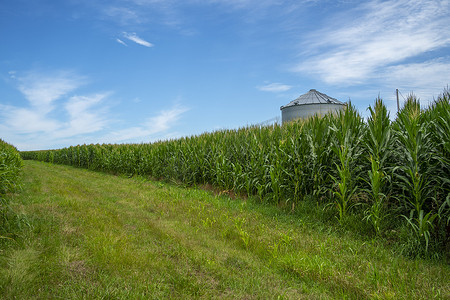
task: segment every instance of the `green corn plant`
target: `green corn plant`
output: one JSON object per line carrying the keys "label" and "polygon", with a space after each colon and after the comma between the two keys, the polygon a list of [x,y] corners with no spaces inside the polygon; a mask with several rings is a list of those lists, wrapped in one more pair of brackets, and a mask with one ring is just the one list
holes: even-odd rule
{"label": "green corn plant", "polygon": [[19,186],[20,175],[23,165],[22,159],[17,149],[13,146],[0,139],[0,241],[7,239],[11,240],[13,229],[16,225],[17,220],[10,217],[14,214],[9,206],[9,202],[5,196],[5,194],[17,190]]}
{"label": "green corn plant", "polygon": [[22,160],[19,153],[15,147],[7,143],[0,139],[0,197],[5,193],[13,191],[18,187],[19,175],[21,171],[23,164]]}
{"label": "green corn plant", "polygon": [[[439,217],[436,230],[437,236],[435,236],[437,241],[450,241],[450,158],[450,90],[447,88],[436,100],[427,111],[427,120],[430,124],[430,128],[434,153],[433,152],[434,161],[438,167],[436,169],[433,176],[435,182],[436,192],[434,196],[434,207],[439,207],[437,213]],[[448,245],[442,244],[443,248],[448,248]]]}
{"label": "green corn plant", "polygon": [[439,214],[440,218],[447,227],[450,225],[450,193],[449,193],[446,198],[446,199],[439,208]]}
{"label": "green corn plant", "polygon": [[302,191],[301,184],[304,177],[303,174],[301,165],[296,164],[298,165],[295,167],[294,168],[293,178],[294,188],[294,203],[298,203],[302,198]]}
{"label": "green corn plant", "polygon": [[330,121],[329,116],[322,117],[318,115],[315,115],[307,120],[305,126],[305,133],[304,137],[307,142],[307,156],[305,160],[305,172],[307,175],[304,179],[308,178],[307,189],[306,194],[312,194],[316,200],[320,199],[321,197],[330,186],[326,174],[329,173],[329,169],[332,164],[331,160],[332,155],[330,126]]}
{"label": "green corn plant", "polygon": [[434,147],[437,161],[438,160],[440,167],[441,184],[443,185],[444,191],[443,190],[444,195],[450,193],[450,119],[450,90],[447,89],[435,102],[428,111],[430,116],[429,119]]}
{"label": "green corn plant", "polygon": [[283,154],[283,161],[281,169],[282,185],[281,186],[285,203],[291,202],[292,207],[302,199],[304,182],[302,175],[303,171],[305,152],[301,147],[303,143],[302,133],[297,134],[299,138],[293,138],[293,136],[290,132],[283,144],[284,144],[281,150]]}
{"label": "green corn plant", "polygon": [[237,163],[232,163],[232,170],[231,172],[233,180],[233,190],[239,192],[243,190],[244,190],[244,188],[245,182],[243,178],[244,176],[243,168],[242,168],[241,164]]}
{"label": "green corn plant", "polygon": [[290,152],[290,159],[287,163],[290,168],[287,174],[288,186],[291,191],[294,205],[303,199],[307,195],[311,193],[311,174],[309,166],[310,166],[310,150],[307,137],[308,131],[308,120],[300,120],[288,123],[286,127],[290,130],[287,139],[290,145],[289,154]]}
{"label": "green corn plant", "polygon": [[368,177],[366,181],[369,187],[367,190],[371,198],[372,202],[370,206],[365,212],[365,219],[372,224],[376,234],[380,234],[383,220],[386,216],[384,210],[385,202],[387,198],[386,193],[390,179],[386,172],[388,171],[387,162],[389,156],[392,152],[391,126],[388,112],[381,98],[377,97],[374,107],[369,107],[370,115],[367,122],[367,128],[364,142],[365,150],[368,152],[371,169],[367,171]]}
{"label": "green corn plant", "polygon": [[272,196],[273,200],[275,203],[279,203],[281,199],[281,193],[282,185],[280,181],[281,175],[281,171],[280,164],[276,164],[275,166],[271,166],[269,171],[271,180],[270,184],[272,191]]}
{"label": "green corn plant", "polygon": [[389,118],[389,114],[381,98],[376,98],[374,108],[369,106],[370,115],[367,122],[367,129],[364,144],[367,150],[379,164],[382,169],[386,164],[386,160],[388,159],[392,149],[392,140],[391,123]]}
{"label": "green corn plant", "polygon": [[361,167],[359,164],[362,153],[361,138],[364,129],[362,119],[350,103],[345,110],[340,112],[335,118],[331,128],[334,134],[333,148],[332,148],[339,160],[335,164],[337,175],[330,175],[334,183],[334,187],[332,191],[337,209],[339,214],[339,221],[342,225],[347,217],[349,209],[355,205],[352,201],[358,189],[357,181]]}
{"label": "green corn plant", "polygon": [[403,215],[412,230],[414,237],[414,242],[421,246],[423,240],[425,243],[425,252],[427,252],[431,236],[431,232],[434,227],[433,222],[438,216],[438,214],[435,214],[431,211],[424,215],[424,211],[420,210],[417,216],[415,216],[415,211],[411,210],[409,218]]}
{"label": "green corn plant", "polygon": [[386,174],[381,170],[378,161],[372,156],[370,155],[371,169],[368,173],[368,181],[370,188],[369,192],[372,198],[372,203],[370,207],[365,211],[365,220],[371,223],[374,229],[376,234],[379,235],[381,231],[382,227],[382,223],[385,216],[384,207],[384,202],[387,197],[382,191],[386,178]]}
{"label": "green corn plant", "polygon": [[286,174],[288,166],[286,164],[290,156],[286,151],[288,143],[282,139],[275,144],[271,155],[271,159],[269,168],[270,180],[270,185],[272,193],[272,198],[275,203],[279,204],[283,198],[283,191],[286,186],[285,182],[286,180]]}
{"label": "green corn plant", "polygon": [[342,225],[347,216],[348,211],[351,206],[350,202],[355,193],[357,188],[354,184],[353,174],[352,173],[350,167],[349,151],[346,145],[343,145],[336,151],[339,158],[339,164],[336,164],[336,168],[338,173],[338,177],[331,176],[337,187],[333,192],[336,200],[336,205],[338,209],[339,217],[339,221]]}
{"label": "green corn plant", "polygon": [[394,126],[397,141],[396,146],[398,152],[399,162],[399,166],[396,168],[397,172],[398,183],[403,190],[405,202],[411,206],[418,215],[427,201],[431,199],[433,192],[432,179],[432,174],[435,169],[431,161],[432,152],[430,140],[430,132],[424,120],[420,107],[419,100],[413,96],[409,96],[405,105],[399,113]]}
{"label": "green corn plant", "polygon": [[433,227],[432,224],[436,217],[436,213],[433,209],[432,205],[436,194],[436,183],[435,175],[439,173],[439,169],[434,158],[434,152],[431,133],[429,123],[426,122],[426,116],[421,110],[419,100],[411,94],[399,114],[393,128],[395,130],[397,142],[396,146],[398,153],[399,160],[399,165],[396,169],[397,184],[402,190],[402,197],[405,205],[405,209],[410,211],[409,216],[403,215],[411,229],[415,233],[416,243],[420,244],[423,239],[425,240],[425,252],[427,251],[430,237],[430,232]]}

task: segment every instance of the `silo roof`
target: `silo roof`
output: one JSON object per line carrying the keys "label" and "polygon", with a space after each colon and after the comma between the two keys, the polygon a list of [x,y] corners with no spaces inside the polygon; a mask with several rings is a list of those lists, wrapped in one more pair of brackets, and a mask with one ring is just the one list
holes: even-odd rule
{"label": "silo roof", "polygon": [[325,94],[321,93],[314,89],[311,89],[309,92],[300,96],[289,103],[287,105],[281,106],[280,110],[281,109],[292,106],[310,104],[339,104],[344,105],[344,103],[340,101]]}

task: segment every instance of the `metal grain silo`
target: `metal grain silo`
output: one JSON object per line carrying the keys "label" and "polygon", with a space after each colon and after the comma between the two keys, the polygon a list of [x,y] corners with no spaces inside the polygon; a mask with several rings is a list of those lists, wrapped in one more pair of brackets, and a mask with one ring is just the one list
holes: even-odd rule
{"label": "metal grain silo", "polygon": [[280,107],[282,115],[282,123],[283,123],[299,118],[306,118],[315,114],[319,114],[322,115],[344,109],[346,104],[334,98],[330,97],[325,94],[319,92],[312,88],[308,93],[300,96],[286,105]]}

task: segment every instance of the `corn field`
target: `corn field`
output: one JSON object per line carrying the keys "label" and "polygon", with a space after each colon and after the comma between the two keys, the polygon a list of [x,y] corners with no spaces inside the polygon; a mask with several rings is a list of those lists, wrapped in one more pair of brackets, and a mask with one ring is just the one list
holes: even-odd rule
{"label": "corn field", "polygon": [[7,200],[5,194],[16,191],[19,185],[19,178],[23,163],[19,153],[16,148],[0,139],[0,242],[5,239],[9,239],[14,225],[15,224],[14,220],[16,217],[10,208]]}
{"label": "corn field", "polygon": [[0,197],[6,193],[14,191],[17,186],[18,182],[18,178],[22,167],[22,160],[20,155],[16,148],[0,139]]}
{"label": "corn field", "polygon": [[424,110],[414,95],[410,95],[394,121],[390,120],[388,111],[379,97],[369,109],[370,116],[365,121],[350,103],[345,110],[335,115],[318,116],[285,124],[263,127],[248,127],[235,130],[225,130],[174,140],[145,144],[110,144],[82,145],[56,150],[20,152],[23,158],[69,165],[119,174],[148,176],[153,178],[178,181],[189,185],[210,184],[222,189],[250,196],[255,196],[262,201],[277,204],[295,205],[306,198],[334,207],[338,221],[344,225],[349,216],[358,215],[372,227],[374,234],[381,234],[388,229],[394,230],[401,226],[408,229],[412,249],[421,249],[426,252],[431,245],[442,249],[449,248],[450,202],[450,91],[446,91]]}

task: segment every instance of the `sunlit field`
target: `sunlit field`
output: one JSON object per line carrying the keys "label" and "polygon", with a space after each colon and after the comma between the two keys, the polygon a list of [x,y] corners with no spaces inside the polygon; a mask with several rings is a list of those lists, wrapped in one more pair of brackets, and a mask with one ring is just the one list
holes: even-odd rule
{"label": "sunlit field", "polygon": [[450,197],[450,114],[449,93],[447,89],[432,105],[424,109],[420,107],[419,102],[412,94],[392,122],[383,101],[378,98],[370,109],[370,117],[365,121],[351,104],[337,115],[316,116],[288,124],[263,127],[249,127],[236,130],[227,130],[174,140],[149,144],[83,145],[49,151],[22,152],[23,159],[33,159],[129,176],[138,175],[182,183],[191,186],[206,184],[247,197],[256,197],[260,202],[291,208],[292,212],[305,200],[333,210],[336,226],[353,227],[363,235],[374,236],[383,236],[398,242],[406,256],[429,255],[442,258],[449,253]]}
{"label": "sunlit field", "polygon": [[21,152],[5,142],[0,143],[1,220],[0,245],[0,296],[6,299],[104,299],[193,298],[270,299],[335,298],[445,299],[450,297],[449,241],[450,209],[450,98],[447,90],[431,105],[423,109],[413,95],[394,118],[390,117],[381,99],[376,99],[367,121],[350,105],[336,115],[317,116],[281,125],[226,130],[151,144],[81,145],[55,150]]}

